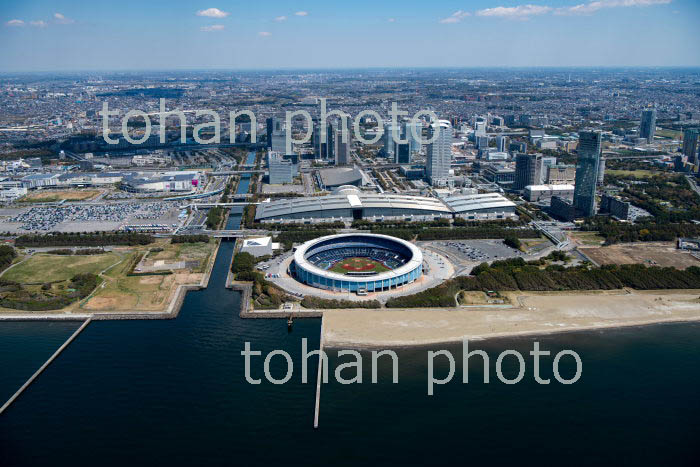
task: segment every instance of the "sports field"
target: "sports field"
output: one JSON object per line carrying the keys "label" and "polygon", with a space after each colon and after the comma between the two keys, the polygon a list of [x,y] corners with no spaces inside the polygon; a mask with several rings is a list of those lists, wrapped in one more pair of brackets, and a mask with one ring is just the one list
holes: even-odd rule
{"label": "sports field", "polygon": [[379,273],[391,270],[390,269],[378,261],[365,257],[354,257],[350,258],[346,258],[338,262],[331,267],[329,271],[341,274],[346,274],[355,272],[372,273]]}

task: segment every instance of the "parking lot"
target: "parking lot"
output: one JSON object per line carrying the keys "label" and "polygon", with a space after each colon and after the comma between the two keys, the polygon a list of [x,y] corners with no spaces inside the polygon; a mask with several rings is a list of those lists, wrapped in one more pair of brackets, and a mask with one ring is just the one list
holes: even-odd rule
{"label": "parking lot", "polygon": [[520,256],[526,256],[523,252],[507,246],[500,240],[451,240],[447,241],[439,241],[423,242],[429,247],[433,247],[442,251],[447,254],[449,259],[455,259],[459,261],[478,262],[483,262],[509,258]]}
{"label": "parking lot", "polygon": [[160,224],[171,226],[178,223],[178,217],[179,211],[175,203],[162,201],[141,203],[133,202],[94,204],[65,204],[53,206],[37,206],[15,211],[3,220],[3,229],[18,233],[25,232],[37,232],[41,233],[52,232],[102,231],[119,229],[122,225],[141,225]]}
{"label": "parking lot", "polygon": [[432,250],[445,256],[455,267],[455,275],[467,275],[473,267],[481,263],[520,257],[529,260],[548,254],[554,247],[551,243],[544,243],[540,246],[531,249],[529,254],[505,245],[501,239],[485,240],[451,240],[418,242],[419,246],[428,250]]}

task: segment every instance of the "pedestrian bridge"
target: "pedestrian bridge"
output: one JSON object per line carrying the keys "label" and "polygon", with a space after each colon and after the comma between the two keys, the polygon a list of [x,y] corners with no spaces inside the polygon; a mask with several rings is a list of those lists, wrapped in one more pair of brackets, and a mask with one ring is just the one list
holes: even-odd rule
{"label": "pedestrian bridge", "polygon": [[258,236],[269,235],[271,231],[263,230],[258,230],[250,229],[242,230],[229,230],[207,231],[205,233],[212,237],[217,238],[237,238],[253,236]]}

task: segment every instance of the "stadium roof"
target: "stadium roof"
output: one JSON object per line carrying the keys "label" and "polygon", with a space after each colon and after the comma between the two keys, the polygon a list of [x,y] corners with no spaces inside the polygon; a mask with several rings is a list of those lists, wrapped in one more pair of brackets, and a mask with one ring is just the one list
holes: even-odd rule
{"label": "stadium roof", "polygon": [[[410,242],[397,238],[385,235],[366,233],[352,233],[350,234],[338,234],[326,236],[311,240],[298,247],[294,254],[294,261],[297,266],[313,273],[320,277],[346,282],[361,282],[385,280],[400,276],[409,273],[420,266],[423,261],[423,254],[420,249]],[[360,239],[369,237],[380,238],[402,245],[410,250],[411,256],[406,263],[395,269],[369,276],[350,276],[337,273],[322,269],[308,261],[305,256],[308,250],[316,244],[332,239],[337,240],[340,246],[344,240],[349,240]]]}
{"label": "stadium roof", "polygon": [[486,209],[501,208],[515,208],[516,204],[497,193],[487,193],[483,194],[476,194],[452,196],[444,199],[445,204],[455,213],[472,212]]}
{"label": "stadium roof", "polygon": [[367,193],[357,191],[320,197],[295,198],[259,204],[256,214],[256,219],[275,218],[283,218],[292,214],[307,213],[309,217],[317,217],[317,213],[327,210],[368,208],[409,209],[424,211],[426,215],[444,213],[451,213],[450,209],[437,198],[433,198],[403,195]]}

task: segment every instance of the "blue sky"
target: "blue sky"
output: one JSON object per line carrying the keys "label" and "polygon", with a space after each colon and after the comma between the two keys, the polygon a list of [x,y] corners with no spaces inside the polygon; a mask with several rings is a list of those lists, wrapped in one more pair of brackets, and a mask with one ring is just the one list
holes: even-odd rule
{"label": "blue sky", "polygon": [[399,1],[389,0],[318,1],[306,0],[268,1],[170,0],[77,1],[73,0],[14,1],[0,0],[0,71],[102,70],[215,68],[232,69],[385,67],[572,66],[700,66],[700,3],[696,0],[532,0],[518,1],[488,0]]}

